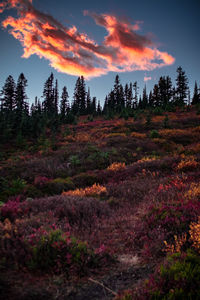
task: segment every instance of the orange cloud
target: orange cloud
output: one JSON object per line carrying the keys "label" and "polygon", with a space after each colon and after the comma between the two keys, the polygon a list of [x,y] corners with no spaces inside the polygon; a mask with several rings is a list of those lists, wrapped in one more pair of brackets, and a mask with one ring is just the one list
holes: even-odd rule
{"label": "orange cloud", "polygon": [[152,79],[152,77],[150,76],[146,76],[145,74],[144,79],[145,83],[146,82]]}
{"label": "orange cloud", "polygon": [[112,15],[104,14],[99,15],[84,10],[84,15],[89,15],[95,20],[96,24],[105,27],[108,34],[105,36],[103,44],[99,45],[93,40],[83,33],[79,33],[76,27],[67,28],[51,16],[35,9],[31,0],[8,0],[0,4],[0,13],[7,9],[13,8],[17,9],[18,17],[14,18],[10,16],[5,19],[2,23],[4,28],[10,27],[9,32],[11,34],[20,41],[24,50],[23,58],[28,58],[34,54],[49,61],[51,66],[58,71],[72,75],[83,75],[87,78],[99,76],[106,74],[110,71],[121,72],[140,70],[149,70],[173,64],[174,58],[168,53],[159,51],[153,44],[148,37],[140,35],[136,32],[140,27],[140,22],[132,24],[126,20],[120,19]]}

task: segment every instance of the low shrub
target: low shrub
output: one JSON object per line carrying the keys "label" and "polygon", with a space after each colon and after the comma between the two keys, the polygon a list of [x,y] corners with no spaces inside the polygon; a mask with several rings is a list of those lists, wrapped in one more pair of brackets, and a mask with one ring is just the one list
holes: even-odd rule
{"label": "low shrub", "polygon": [[160,136],[157,130],[152,130],[150,133],[150,138],[154,139],[155,138],[159,138]]}
{"label": "low shrub", "polygon": [[119,170],[124,169],[126,168],[125,163],[118,162],[120,163],[115,162],[113,163],[108,167],[107,168],[108,171],[114,171],[114,172]]}
{"label": "low shrub", "polygon": [[180,253],[174,254],[168,257],[166,263],[160,267],[160,269],[146,282],[145,291],[142,297],[141,295],[136,299],[195,299],[199,299],[200,289],[200,256],[195,253],[191,251],[187,251],[187,253]]}
{"label": "low shrub", "polygon": [[197,169],[197,168],[199,164],[196,160],[194,156],[187,156],[189,157],[183,156],[183,159],[178,163],[177,168],[178,171],[184,171],[182,172],[194,170]]}
{"label": "low shrub", "polygon": [[73,178],[73,182],[75,186],[75,187],[79,188],[80,187],[84,188],[85,187],[90,186],[98,182],[98,178],[95,174],[89,173],[81,173],[79,174],[74,176]]}
{"label": "low shrub", "polygon": [[106,194],[107,192],[106,187],[100,185],[95,183],[91,187],[87,187],[84,189],[78,189],[62,193],[63,196],[71,196],[90,197],[101,196]]}

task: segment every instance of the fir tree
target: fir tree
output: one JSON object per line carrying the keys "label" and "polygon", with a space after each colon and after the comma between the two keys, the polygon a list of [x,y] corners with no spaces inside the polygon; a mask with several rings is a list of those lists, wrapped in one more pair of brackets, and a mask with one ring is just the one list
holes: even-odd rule
{"label": "fir tree", "polygon": [[12,113],[15,107],[15,95],[16,85],[14,80],[12,76],[10,75],[9,75],[2,89],[1,94],[3,96],[1,100],[1,110],[6,113]]}
{"label": "fir tree", "polygon": [[67,87],[65,86],[64,85],[62,92],[60,106],[60,110],[61,120],[64,121],[66,116],[69,112],[70,108],[69,107],[69,102],[68,100],[69,96],[67,91]]}
{"label": "fir tree", "polygon": [[186,75],[181,66],[177,68],[176,88],[176,99],[177,97],[176,104],[180,106],[181,106],[185,104],[185,101],[187,96],[188,88],[188,80]]}
{"label": "fir tree", "polygon": [[200,103],[200,94],[198,92],[197,82],[195,80],[194,91],[192,101],[192,103],[190,104],[195,105]]}

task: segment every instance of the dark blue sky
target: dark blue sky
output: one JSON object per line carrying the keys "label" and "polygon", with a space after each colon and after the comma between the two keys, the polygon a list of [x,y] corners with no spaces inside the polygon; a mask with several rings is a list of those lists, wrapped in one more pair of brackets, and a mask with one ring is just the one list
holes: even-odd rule
{"label": "dark blue sky", "polygon": [[[108,0],[94,1],[70,1],[60,0],[56,1],[50,0],[33,0],[32,4],[37,10],[52,16],[67,28],[71,27],[75,25],[79,33],[85,33],[91,39],[95,41],[98,45],[102,45],[105,37],[108,33],[105,28],[96,24],[94,18],[88,15],[84,16],[82,11],[86,10],[93,12],[99,15],[103,14],[116,16],[116,20],[122,18],[133,25],[138,20],[140,28],[137,32],[138,35],[150,38],[156,48],[162,52],[166,52],[175,59],[175,63],[148,71],[143,70],[130,72],[126,71],[119,74],[122,83],[138,81],[141,93],[145,83],[143,77],[152,77],[146,83],[148,92],[162,75],[170,75],[173,81],[175,80],[177,67],[181,65],[187,74],[192,94],[195,80],[200,84],[199,72],[200,68],[200,61],[199,57],[200,49],[199,20],[200,0],[185,1],[181,0],[171,0],[165,1],[161,0],[119,1]],[[73,91],[77,76],[70,75],[59,72],[49,65],[49,60],[34,54],[27,58],[22,58],[23,52],[23,48],[19,40],[15,39],[9,32],[10,26],[5,29],[1,27],[0,34],[1,47],[0,66],[0,88],[2,87],[8,75],[12,75],[17,80],[19,74],[23,72],[28,80],[27,93],[31,104],[35,96],[41,97],[44,83],[52,71],[58,80],[60,93],[63,86],[66,85],[71,99],[73,95]],[[87,80],[87,85],[90,86],[92,96],[95,96],[103,102],[105,95],[109,92],[113,85],[114,79],[117,73],[114,70],[104,75]],[[0,14],[0,23],[9,16],[17,16],[15,9],[9,9]]]}

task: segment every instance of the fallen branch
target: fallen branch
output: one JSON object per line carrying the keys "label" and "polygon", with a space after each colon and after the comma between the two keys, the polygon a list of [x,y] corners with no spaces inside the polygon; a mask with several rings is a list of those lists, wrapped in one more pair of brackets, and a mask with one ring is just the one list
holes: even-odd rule
{"label": "fallen branch", "polygon": [[102,283],[98,281],[91,278],[89,278],[90,281],[97,284],[101,286],[105,289],[111,293],[115,296],[119,295],[118,294],[109,288],[107,287]]}

